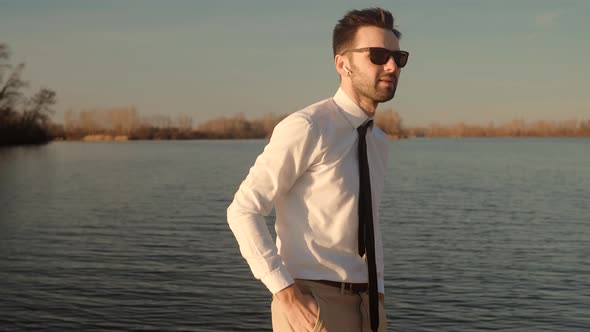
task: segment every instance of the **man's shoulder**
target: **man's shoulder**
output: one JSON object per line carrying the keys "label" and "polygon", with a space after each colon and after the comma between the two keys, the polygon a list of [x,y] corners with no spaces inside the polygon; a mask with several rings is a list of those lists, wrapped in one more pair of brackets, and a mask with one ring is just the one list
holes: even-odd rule
{"label": "man's shoulder", "polygon": [[335,112],[336,106],[332,98],[328,98],[321,101],[317,102],[290,114],[279,122],[275,127],[271,136],[271,141],[284,142],[294,142],[302,140],[320,142],[329,123],[331,118]]}
{"label": "man's shoulder", "polygon": [[283,132],[300,133],[305,132],[308,137],[314,137],[318,139],[324,135],[326,131],[335,121],[334,121],[337,117],[337,107],[332,98],[327,98],[305,107],[290,114],[276,125],[273,131],[273,135],[276,132]]}
{"label": "man's shoulder", "polygon": [[331,97],[312,104],[289,115],[289,117],[302,118],[308,121],[310,125],[314,126],[322,126],[324,121],[329,120],[329,117],[331,117],[337,109],[332,97]]}

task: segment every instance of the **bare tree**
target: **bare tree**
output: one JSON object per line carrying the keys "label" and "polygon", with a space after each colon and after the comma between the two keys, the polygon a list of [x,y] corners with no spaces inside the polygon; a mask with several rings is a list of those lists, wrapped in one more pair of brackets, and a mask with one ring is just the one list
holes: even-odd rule
{"label": "bare tree", "polygon": [[2,43],[0,46],[0,125],[5,125],[13,119],[17,109],[24,101],[24,96],[21,90],[28,85],[21,77],[25,64],[21,63],[14,68],[8,62],[10,58],[10,52],[7,44]]}
{"label": "bare tree", "polygon": [[10,51],[8,45],[0,42],[0,145],[13,144],[42,143],[46,142],[51,139],[50,134],[50,129],[55,127],[50,123],[49,118],[53,111],[50,107],[56,103],[56,96],[55,92],[47,88],[43,88],[30,98],[25,97],[23,90],[28,86],[28,83],[22,79],[22,73],[25,67],[25,63],[21,63],[13,67],[9,62],[10,58]]}
{"label": "bare tree", "polygon": [[56,94],[54,91],[44,88],[43,88],[35,94],[27,103],[27,107],[23,113],[22,119],[25,124],[34,125],[47,125],[50,115],[54,114],[54,110],[50,107],[56,103]]}

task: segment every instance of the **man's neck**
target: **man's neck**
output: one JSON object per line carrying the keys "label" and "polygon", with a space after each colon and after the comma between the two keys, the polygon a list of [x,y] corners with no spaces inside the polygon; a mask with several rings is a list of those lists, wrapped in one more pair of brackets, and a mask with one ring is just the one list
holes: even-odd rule
{"label": "man's neck", "polygon": [[361,96],[355,93],[351,86],[343,84],[342,83],[341,88],[350,99],[363,110],[365,114],[369,117],[374,116],[378,103],[370,99]]}

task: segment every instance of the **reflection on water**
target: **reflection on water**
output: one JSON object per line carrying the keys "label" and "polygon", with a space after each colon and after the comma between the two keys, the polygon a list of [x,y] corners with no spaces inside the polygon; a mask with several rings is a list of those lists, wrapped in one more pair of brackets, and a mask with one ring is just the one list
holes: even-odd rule
{"label": "reflection on water", "polygon": [[[242,178],[266,142],[262,140],[244,141],[217,141],[93,143],[59,142],[36,148],[0,148],[0,330],[94,331],[115,330],[270,331],[269,292],[251,275],[225,222],[225,210]],[[417,139],[391,142],[391,165],[382,207],[382,219],[386,259],[386,302],[390,331],[585,331],[590,325],[590,277],[590,229],[588,213],[590,198],[590,156],[586,139]]]}

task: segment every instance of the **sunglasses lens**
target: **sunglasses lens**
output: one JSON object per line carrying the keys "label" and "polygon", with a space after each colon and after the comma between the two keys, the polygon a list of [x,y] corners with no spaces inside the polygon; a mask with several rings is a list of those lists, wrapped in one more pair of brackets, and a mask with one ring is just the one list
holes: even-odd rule
{"label": "sunglasses lens", "polygon": [[370,50],[370,59],[372,63],[378,65],[382,65],[386,64],[389,59],[391,55],[390,51],[386,49],[374,48]]}
{"label": "sunglasses lens", "polygon": [[391,51],[386,49],[380,48],[371,48],[370,51],[370,59],[373,64],[378,65],[383,65],[388,62],[390,57],[393,57],[397,67],[402,68],[406,65],[408,58],[408,53],[404,51]]}
{"label": "sunglasses lens", "polygon": [[399,51],[398,52],[394,52],[393,56],[396,64],[399,68],[403,68],[407,63],[408,58],[408,54],[407,52]]}

